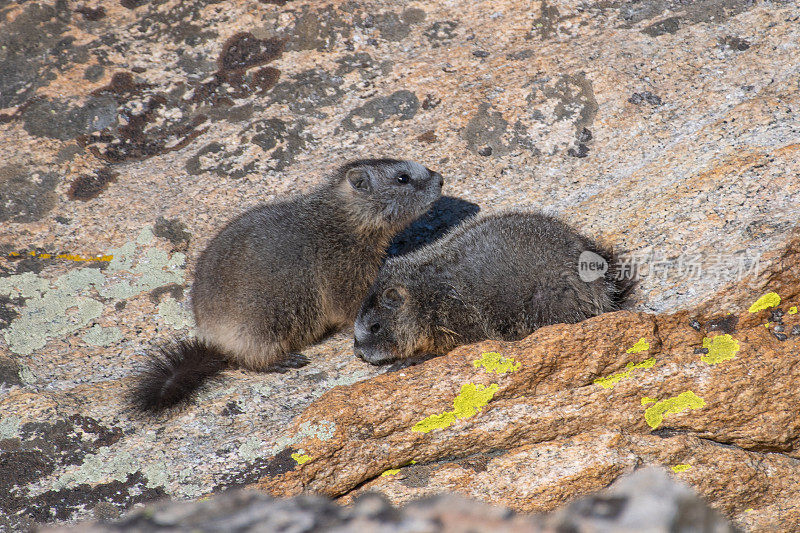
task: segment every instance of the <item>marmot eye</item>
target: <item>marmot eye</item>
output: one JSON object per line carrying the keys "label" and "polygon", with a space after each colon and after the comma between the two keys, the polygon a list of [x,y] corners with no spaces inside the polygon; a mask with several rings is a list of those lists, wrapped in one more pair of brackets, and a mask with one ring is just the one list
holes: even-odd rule
{"label": "marmot eye", "polygon": [[405,184],[409,182],[410,178],[409,174],[405,173],[400,173],[397,177],[398,182],[401,184]]}

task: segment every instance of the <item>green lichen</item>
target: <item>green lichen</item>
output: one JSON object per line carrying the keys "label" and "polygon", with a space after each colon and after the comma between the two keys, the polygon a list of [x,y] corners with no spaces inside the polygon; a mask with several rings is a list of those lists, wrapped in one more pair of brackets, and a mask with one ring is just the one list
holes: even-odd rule
{"label": "green lichen", "polygon": [[754,313],[768,308],[775,307],[780,304],[781,300],[778,294],[774,292],[770,292],[760,297],[755,303],[750,306],[749,311],[750,313]]}
{"label": "green lichen", "polygon": [[703,338],[703,348],[707,349],[708,353],[700,358],[701,360],[709,364],[717,364],[730,359],[734,358],[736,353],[739,349],[739,343],[729,334],[718,335],[712,338]]}
{"label": "green lichen", "polygon": [[789,314],[797,314],[798,312],[798,308],[797,306],[793,306],[789,308],[788,313]]}
{"label": "green lichen", "polygon": [[651,368],[655,365],[656,359],[652,357],[638,363],[629,362],[626,366],[626,370],[609,376],[595,379],[594,383],[604,388],[613,388],[615,384],[624,379],[629,378],[633,370],[641,368],[645,369],[647,368]]}
{"label": "green lichen", "polygon": [[21,419],[15,416],[4,416],[0,421],[0,440],[13,438],[19,435]]}
{"label": "green lichen", "polygon": [[473,364],[475,368],[480,368],[481,366],[489,373],[503,374],[519,370],[521,363],[517,362],[511,357],[505,357],[498,353],[494,352],[486,352],[482,354],[481,358],[474,361]]}
{"label": "green lichen", "polygon": [[298,465],[302,465],[311,460],[312,458],[310,455],[297,453],[292,453],[294,454],[291,454],[292,459],[294,459]]}
{"label": "green lichen", "polygon": [[444,412],[444,413],[432,415],[415,424],[412,429],[412,431],[426,433],[436,429],[443,429],[452,425],[456,419],[454,412]]}
{"label": "green lichen", "polygon": [[194,324],[193,318],[174,298],[167,296],[163,300],[158,306],[158,314],[164,321],[168,325],[174,329],[193,328]]}
{"label": "green lichen", "polygon": [[625,352],[630,354],[637,353],[649,350],[650,346],[646,338],[640,338],[633,346]]}
{"label": "green lichen", "polygon": [[35,383],[37,379],[33,372],[29,368],[25,366],[21,366],[21,368],[19,372],[19,376],[22,383],[28,385]]}
{"label": "green lichen", "polygon": [[37,297],[49,289],[49,283],[32,272],[26,272],[19,275],[14,275],[0,278],[0,295],[28,298]]}
{"label": "green lichen", "polygon": [[113,480],[118,481],[125,481],[128,475],[140,471],[147,479],[146,487],[155,488],[165,486],[168,482],[170,469],[168,468],[165,453],[155,449],[144,458],[138,458],[129,452],[110,447],[101,447],[97,453],[86,456],[81,464],[62,473],[54,483],[53,489],[57,490],[83,484],[89,484],[106,483]]}
{"label": "green lichen", "polygon": [[648,397],[642,397],[640,401],[642,406],[652,403],[654,403],[658,401],[657,399]]}
{"label": "green lichen", "polygon": [[[130,242],[112,251],[113,258],[105,269],[83,268],[73,270],[52,281],[41,278],[30,272],[0,279],[0,295],[26,298],[25,305],[20,308],[18,316],[2,333],[11,351],[25,356],[44,347],[49,339],[66,337],[85,327],[103,314],[105,304],[95,297],[98,293],[102,298],[125,299],[161,286],[174,283],[183,284],[185,273],[181,267],[186,257],[178,252],[170,256],[162,250],[152,248],[137,255],[137,241],[142,245],[152,242],[152,232],[145,227],[135,242]],[[89,339],[95,338],[101,332],[96,331],[87,333]],[[110,331],[103,333],[106,337],[116,335]]]}
{"label": "green lichen", "polygon": [[110,327],[104,328],[99,325],[94,325],[89,331],[82,336],[83,340],[89,344],[97,346],[110,346],[121,340],[123,336],[121,331],[115,327]]}
{"label": "green lichen", "polygon": [[273,456],[279,453],[287,447],[292,447],[309,438],[316,438],[322,441],[326,441],[332,439],[335,433],[336,425],[334,422],[322,420],[316,423],[305,422],[300,425],[297,433],[291,435],[281,436],[276,439],[275,443],[271,448],[265,449],[265,456]]}
{"label": "green lichen", "polygon": [[645,420],[653,430],[662,424],[664,416],[668,414],[678,413],[687,409],[696,409],[704,407],[706,402],[690,391],[686,391],[676,396],[657,402],[645,411]]}
{"label": "green lichen", "polygon": [[[55,288],[46,287],[41,292],[27,293],[30,295],[19,312],[20,316],[11,323],[2,333],[11,351],[18,354],[26,355],[44,347],[50,338],[63,338],[82,328],[101,315],[104,307],[103,303],[92,298],[83,296],[90,288],[100,286],[105,278],[99,269],[83,268],[64,274],[53,282]],[[10,283],[17,283],[20,276],[9,276]],[[44,288],[45,284],[38,284],[38,288]],[[27,280],[28,287],[34,285]]]}
{"label": "green lichen", "polygon": [[689,464],[678,464],[671,467],[671,468],[673,472],[678,473],[683,472],[689,470],[692,466]]}
{"label": "green lichen", "polygon": [[467,383],[462,386],[460,393],[453,402],[454,410],[430,416],[417,423],[413,426],[412,431],[418,432],[427,433],[435,429],[440,429],[448,427],[454,423],[456,419],[465,419],[473,416],[487,405],[499,388],[499,384],[492,384],[487,387],[471,383]]}
{"label": "green lichen", "polygon": [[238,456],[245,461],[251,462],[260,458],[266,447],[266,444],[260,439],[253,437],[248,437],[239,447],[237,451]]}

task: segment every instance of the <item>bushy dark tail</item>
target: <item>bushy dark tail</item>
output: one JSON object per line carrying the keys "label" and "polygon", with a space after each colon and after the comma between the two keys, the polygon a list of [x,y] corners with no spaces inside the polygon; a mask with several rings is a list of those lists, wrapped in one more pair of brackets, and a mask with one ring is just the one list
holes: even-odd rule
{"label": "bushy dark tail", "polygon": [[137,410],[149,413],[155,413],[187,403],[193,396],[202,383],[226,368],[228,364],[222,352],[200,341],[194,339],[173,342],[159,346],[156,353],[151,354],[146,369],[139,374],[133,387],[130,392],[130,401]]}

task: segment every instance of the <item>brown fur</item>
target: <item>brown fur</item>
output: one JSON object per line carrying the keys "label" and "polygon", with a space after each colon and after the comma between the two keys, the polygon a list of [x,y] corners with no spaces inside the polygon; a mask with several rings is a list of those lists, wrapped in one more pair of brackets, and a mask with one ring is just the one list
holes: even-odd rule
{"label": "brown fur", "polygon": [[[194,373],[190,369],[210,357],[214,363],[208,367],[216,372],[223,367],[215,361],[221,360],[254,370],[262,370],[286,360],[286,356],[318,341],[352,322],[363,298],[377,275],[390,239],[414,219],[424,213],[441,196],[442,176],[417,163],[385,159],[355,161],[341,167],[331,179],[311,192],[283,201],[254,207],[232,220],[209,243],[198,259],[192,291],[192,307],[197,325],[199,342],[181,344],[170,352],[170,358],[152,362],[150,371],[144,372],[135,393],[134,403],[148,410],[158,410],[183,401],[214,372]],[[169,405],[159,401],[159,397],[169,398]],[[187,383],[194,375],[196,383]]]}
{"label": "brown fur", "polygon": [[[576,322],[604,312],[618,309],[624,296],[626,281],[617,279],[611,254],[557,219],[539,213],[507,212],[471,220],[457,227],[442,239],[411,253],[387,261],[364,302],[355,323],[355,351],[363,360],[377,364],[434,353],[442,354],[459,345],[487,339],[518,340],[547,324]],[[579,257],[586,250],[601,256],[609,265],[609,271],[592,281],[583,281],[579,274]]]}

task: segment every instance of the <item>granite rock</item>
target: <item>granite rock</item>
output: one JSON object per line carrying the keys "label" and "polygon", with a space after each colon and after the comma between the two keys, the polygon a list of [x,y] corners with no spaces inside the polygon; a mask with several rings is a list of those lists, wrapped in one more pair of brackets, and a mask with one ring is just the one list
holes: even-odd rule
{"label": "granite rock", "polygon": [[[348,500],[365,492],[378,490],[397,505],[424,495],[453,492],[527,512],[549,511],[573,495],[595,491],[642,464],[660,464],[694,487],[714,507],[743,527],[759,530],[800,522],[798,492],[800,456],[800,423],[794,406],[799,402],[797,354],[800,336],[777,336],[775,328],[786,330],[799,323],[800,279],[800,241],[796,236],[777,263],[785,267],[760,281],[774,289],[734,313],[705,314],[698,309],[656,315],[619,310],[573,325],[543,327],[521,342],[487,342],[461,347],[442,357],[408,368],[327,392],[294,420],[288,434],[312,423],[335,422],[336,428],[330,438],[310,437],[296,443],[308,460],[294,470],[264,477],[257,486],[275,495],[293,495],[309,490]],[[741,293],[748,294],[752,279],[740,285]]]}
{"label": "granite rock", "polygon": [[340,506],[323,497],[305,495],[287,499],[273,499],[262,493],[250,491],[230,491],[199,502],[165,502],[134,510],[119,521],[83,523],[70,527],[43,529],[50,533],[76,531],[95,533],[180,531],[203,532],[230,531],[301,531],[306,532],[327,531],[363,533],[414,533],[471,531],[477,533],[516,532],[637,533],[731,533],[735,530],[688,487],[658,468],[645,468],[622,477],[607,489],[576,501],[549,515],[519,515],[510,510],[451,495],[443,495],[414,501],[395,509],[379,494],[365,494],[348,506]]}
{"label": "granite rock", "polygon": [[[796,486],[796,365],[798,220],[800,12],[795,2],[737,0],[598,2],[500,0],[438,3],[270,1],[31,0],[0,5],[0,472],[0,527],[22,528],[34,522],[114,515],[136,503],[166,496],[188,499],[268,478],[267,489],[288,494],[305,487],[348,499],[364,484],[382,489],[394,503],[440,490],[457,490],[522,511],[547,509],[606,484],[640,463],[693,465],[679,475],[744,529],[771,530],[791,513]],[[523,206],[552,212],[617,251],[639,276],[630,311],[571,326],[553,326],[516,345],[490,344],[468,347],[400,374],[387,375],[353,358],[348,330],[304,351],[312,363],[281,375],[230,370],[204,388],[197,402],[183,411],[148,420],[131,413],[123,396],[153,343],[193,334],[187,298],[195,257],[224,222],[254,204],[307,190],[347,158],[402,155],[443,173],[448,200],[392,244],[391,253],[404,253],[473,213]],[[449,428],[408,436],[403,423],[450,410],[474,360],[492,348],[521,359],[521,370],[498,380],[499,391],[472,425],[458,419],[453,443],[445,443]],[[653,432],[643,419],[640,392],[661,402],[688,390],[704,400],[705,407],[672,414]],[[325,418],[344,390],[374,395],[360,418]],[[591,381],[643,362],[645,355],[657,358],[654,367],[630,369],[633,377],[606,391]],[[752,302],[772,290],[780,294],[783,317],[747,312]],[[737,357],[711,366],[698,360],[731,344],[711,339],[727,333],[740,344]],[[526,493],[515,492],[514,476],[529,480],[533,458],[544,476]],[[371,436],[376,456],[359,455],[348,445],[361,432]],[[399,482],[376,474],[417,457]],[[640,336],[653,339],[649,353],[625,354]],[[315,460],[297,466],[313,445],[320,447]],[[376,398],[390,398],[397,410],[384,410]],[[346,448],[333,454],[323,443],[339,442]],[[504,475],[480,473],[484,462]],[[358,474],[345,457],[364,467]]]}

